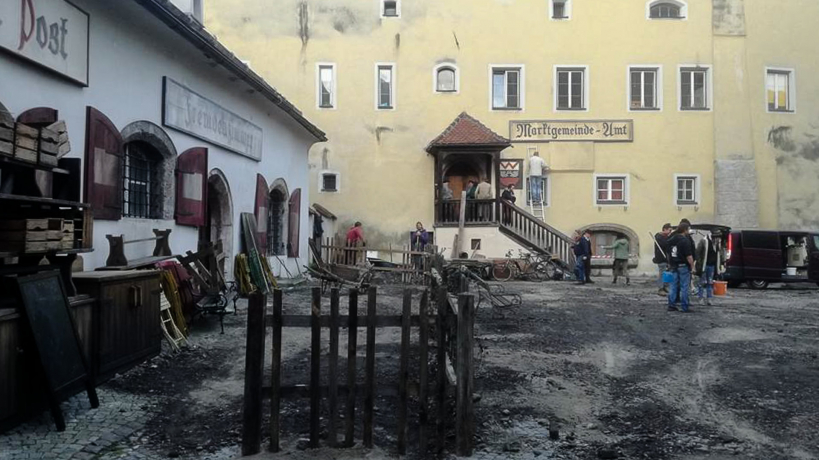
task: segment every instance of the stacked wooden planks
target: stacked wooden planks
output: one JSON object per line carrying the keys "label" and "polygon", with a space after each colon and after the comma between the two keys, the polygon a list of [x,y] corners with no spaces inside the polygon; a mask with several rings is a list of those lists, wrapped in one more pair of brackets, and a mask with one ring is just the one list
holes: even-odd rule
{"label": "stacked wooden planks", "polygon": [[74,222],[57,218],[43,218],[36,219],[0,220],[0,250],[26,253],[65,250],[73,249],[74,243]]}
{"label": "stacked wooden planks", "polygon": [[46,127],[37,128],[21,123],[16,123],[8,117],[0,117],[0,155],[8,156],[24,162],[56,167],[58,158],[62,157],[70,151],[70,147],[65,122],[58,121]]}

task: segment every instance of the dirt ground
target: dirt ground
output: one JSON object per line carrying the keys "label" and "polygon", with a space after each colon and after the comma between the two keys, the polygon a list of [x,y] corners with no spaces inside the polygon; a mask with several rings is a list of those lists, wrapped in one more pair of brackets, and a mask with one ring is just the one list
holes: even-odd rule
{"label": "dirt ground", "polygon": [[[524,305],[511,310],[497,310],[481,303],[476,320],[476,458],[633,459],[720,460],[730,458],[770,460],[819,458],[819,290],[814,286],[774,287],[765,291],[733,289],[711,307],[694,305],[692,314],[669,312],[648,279],[614,287],[602,278],[593,287],[561,282],[507,283],[506,289],[521,293]],[[228,458],[239,454],[243,384],[246,310],[240,304],[239,315],[225,317],[225,334],[220,336],[216,317],[196,322],[190,348],[176,355],[166,354],[107,384],[116,390],[154,395],[153,417],[140,441],[145,449],[161,457]],[[262,458],[382,458],[396,456],[394,397],[377,398],[375,450],[304,450],[308,429],[308,400],[291,398],[282,402],[283,454]],[[283,352],[284,384],[308,383],[309,329],[285,329]],[[396,382],[399,329],[380,329],[377,338],[377,370],[379,382]],[[400,287],[379,287],[379,315],[400,313]],[[285,314],[309,313],[309,291],[304,289],[285,294]],[[410,458],[427,458],[417,451],[417,404],[411,400]],[[359,335],[359,382],[363,382],[364,329]],[[548,425],[559,426],[560,440],[549,440]],[[346,350],[346,335],[342,332],[340,350]],[[360,444],[360,413],[356,441]],[[323,352],[326,357],[327,339],[323,336]],[[358,312],[365,312],[363,295]],[[343,299],[340,310],[345,314],[347,303]],[[344,379],[343,359],[338,363]]]}

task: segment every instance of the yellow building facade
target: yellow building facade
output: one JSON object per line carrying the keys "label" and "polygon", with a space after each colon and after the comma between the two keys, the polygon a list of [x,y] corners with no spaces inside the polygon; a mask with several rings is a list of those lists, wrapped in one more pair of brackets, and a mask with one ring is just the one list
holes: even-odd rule
{"label": "yellow building facade", "polygon": [[[310,153],[310,199],[335,212],[341,229],[361,220],[369,245],[405,244],[417,220],[432,229],[439,247],[452,247],[455,232],[440,214],[441,182],[447,175],[455,178],[455,200],[466,176],[488,176],[496,198],[500,181],[518,175],[523,189],[516,190],[518,206],[565,234],[587,227],[598,231],[597,247],[610,243],[616,233],[628,235],[642,272],[652,271],[653,247],[647,232],[657,232],[664,222],[720,223],[737,228],[819,229],[819,90],[816,45],[819,41],[819,3],[814,0],[482,0],[478,1],[434,0],[210,0],[205,6],[205,26],[300,107],[310,120],[325,128],[330,142],[315,145]],[[449,163],[429,145],[463,113],[511,142],[509,147],[459,165],[453,154],[465,149],[453,145]],[[499,258],[519,243],[492,229],[503,212],[498,205],[490,221],[470,226],[465,251],[479,238],[482,254]],[[543,211],[526,205],[527,163],[536,150],[547,165]],[[522,160],[517,170],[505,160]]]}

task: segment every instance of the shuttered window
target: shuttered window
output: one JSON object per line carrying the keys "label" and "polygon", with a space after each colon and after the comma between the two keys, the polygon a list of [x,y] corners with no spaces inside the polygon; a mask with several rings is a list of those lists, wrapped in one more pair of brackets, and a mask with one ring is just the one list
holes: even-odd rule
{"label": "shuttered window", "polygon": [[288,221],[288,257],[299,257],[300,247],[300,223],[301,201],[301,189],[295,189],[291,195],[288,205],[289,210]]}
{"label": "shuttered window", "polygon": [[122,217],[123,142],[119,131],[109,119],[101,112],[89,106],[87,109],[85,159],[84,194],[85,201],[91,205],[94,218],[100,220],[118,220]]}
{"label": "shuttered window", "polygon": [[256,187],[254,213],[257,227],[255,232],[258,246],[258,250],[260,254],[266,254],[268,246],[268,222],[269,218],[268,211],[270,198],[268,184],[263,175],[257,173],[256,180]]}
{"label": "shuttered window", "polygon": [[175,216],[177,224],[199,227],[206,225],[207,184],[208,162],[208,149],[200,147],[196,147],[187,150],[177,157],[176,182],[176,205]]}
{"label": "shuttered window", "polygon": [[162,157],[150,145],[140,142],[131,142],[125,145],[125,152],[123,174],[123,196],[122,215],[126,217],[147,218],[161,218],[161,211],[162,195],[160,166]]}

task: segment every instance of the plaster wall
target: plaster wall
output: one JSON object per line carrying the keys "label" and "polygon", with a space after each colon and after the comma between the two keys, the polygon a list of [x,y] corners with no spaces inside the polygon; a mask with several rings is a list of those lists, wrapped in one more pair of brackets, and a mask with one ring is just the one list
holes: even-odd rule
{"label": "plaster wall", "polygon": [[[59,117],[66,121],[72,147],[69,157],[84,157],[86,105],[94,106],[108,116],[119,130],[137,120],[147,120],[162,126],[162,76],[171,78],[263,128],[263,161],[256,162],[217,146],[169,128],[164,128],[179,153],[197,145],[209,148],[208,170],[220,169],[227,178],[232,198],[232,248],[240,248],[240,212],[253,212],[257,171],[262,173],[270,184],[277,178],[285,178],[289,190],[302,189],[300,233],[300,258],[286,261],[292,273],[307,260],[308,212],[308,150],[315,139],[300,126],[259,94],[252,94],[243,82],[237,81],[221,67],[212,65],[203,54],[134,2],[109,2],[89,0],[75,0],[75,4],[90,14],[90,86],[83,88],[6,54],[0,55],[0,100],[15,116],[31,107],[46,106],[59,110]],[[85,268],[90,269],[104,265],[109,250],[105,234],[124,234],[127,239],[152,236],[151,228],[171,228],[170,245],[175,254],[197,249],[198,233],[196,228],[176,225],[174,221],[125,218],[119,221],[94,221],[94,252],[83,255]],[[126,245],[126,255],[133,258],[151,255],[153,243]]]}
{"label": "plaster wall", "polygon": [[[461,252],[467,252],[471,257],[474,253],[489,258],[496,258],[500,259],[505,258],[510,250],[512,258],[517,258],[520,252],[530,252],[498,231],[496,227],[465,227],[464,232],[464,238],[461,248]],[[458,227],[440,227],[435,229],[435,242],[438,247],[439,253],[441,250],[446,258],[450,258],[456,235],[458,235]],[[476,251],[471,249],[471,240],[476,239],[481,240],[481,249]]]}

